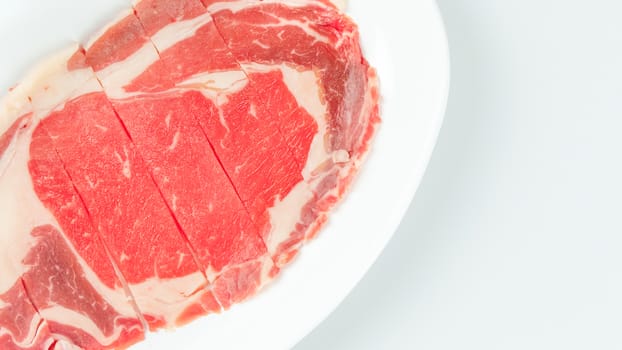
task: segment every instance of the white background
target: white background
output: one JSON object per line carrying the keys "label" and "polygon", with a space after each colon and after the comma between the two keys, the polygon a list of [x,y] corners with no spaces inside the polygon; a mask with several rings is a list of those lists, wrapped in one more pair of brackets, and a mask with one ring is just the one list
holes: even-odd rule
{"label": "white background", "polygon": [[618,1],[476,0],[439,0],[449,36],[452,64],[452,84],[445,123],[426,176],[398,232],[376,264],[341,306],[295,350],[339,349],[622,349],[622,3]]}

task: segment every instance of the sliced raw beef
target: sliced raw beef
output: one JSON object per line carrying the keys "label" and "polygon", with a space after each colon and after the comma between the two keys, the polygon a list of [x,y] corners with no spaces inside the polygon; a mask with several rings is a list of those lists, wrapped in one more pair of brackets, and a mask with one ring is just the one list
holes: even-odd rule
{"label": "sliced raw beef", "polygon": [[[292,110],[290,115],[283,113],[281,132],[285,137],[296,160],[304,167],[301,174],[304,179],[288,192],[287,196],[275,196],[266,209],[270,219],[271,228],[266,240],[268,247],[281,265],[290,260],[305,238],[313,237],[326,220],[326,214],[343,195],[363,159],[378,121],[378,95],[374,71],[362,56],[356,26],[327,1],[303,1],[297,0],[275,1],[242,1],[220,2],[212,0],[202,0],[211,14],[221,35],[236,59],[251,78],[255,72],[258,95],[273,104],[270,110]],[[310,114],[316,124],[311,126],[303,119]],[[253,176],[248,173],[239,177]]]}
{"label": "sliced raw beef", "polygon": [[[213,287],[219,302],[226,307],[253,294],[273,272],[274,266],[263,242],[222,168],[198,119],[203,113],[203,103],[211,101],[194,89],[171,89],[154,96],[149,92],[130,95],[122,92],[126,82],[115,72],[123,67],[123,63],[146,62],[153,60],[159,63],[160,76],[170,76],[166,65],[169,61],[161,59],[133,13],[129,13],[127,17],[112,27],[94,42],[86,52],[86,62],[97,70],[96,74],[102,83],[116,112],[137,149],[145,161],[154,180],[181,230],[187,238],[193,253]],[[125,60],[108,66],[100,61],[108,59],[102,54],[103,48],[119,46],[127,42],[126,36],[139,39],[143,37],[143,46]],[[194,42],[194,47],[203,47],[204,43]],[[235,65],[235,61],[230,59],[227,66]]]}
{"label": "sliced raw beef", "polygon": [[0,349],[29,349],[68,348],[101,349],[124,348],[144,338],[146,331],[178,326],[206,314],[218,312],[259,292],[325,223],[329,211],[343,196],[364,159],[379,121],[376,74],[361,54],[356,26],[327,0],[142,0],[84,45],[71,48],[42,64],[0,103],[0,210],[4,224],[0,231]]}
{"label": "sliced raw beef", "polygon": [[[9,130],[7,146],[4,150],[2,174],[0,178],[0,211],[3,215],[3,225],[0,237],[2,252],[0,263],[2,274],[0,281],[0,314],[2,329],[11,330],[15,324],[4,322],[6,314],[21,322],[20,329],[23,334],[9,334],[16,347],[7,346],[2,349],[21,348],[30,339],[38,338],[40,332],[48,332],[51,339],[40,339],[41,343],[47,344],[68,342],[86,348],[105,348],[133,343],[144,336],[143,327],[121,281],[117,276],[105,250],[94,230],[81,202],[55,153],[36,151],[36,143],[48,148],[49,137],[40,138],[34,135],[37,124],[36,119],[46,113],[34,108],[26,97],[21,99],[17,90],[11,105],[3,102],[3,107],[15,107],[14,111],[4,108],[6,114],[21,115]],[[49,203],[63,203],[56,216],[50,210]],[[51,99],[59,91],[46,84]],[[30,86],[29,92],[36,96],[35,88]],[[24,338],[25,334],[37,335],[33,338]],[[49,78],[39,75],[40,82]],[[44,102],[34,96],[33,101]],[[32,303],[29,309],[24,303]]]}
{"label": "sliced raw beef", "polygon": [[[193,17],[183,13],[183,8],[190,8],[193,15],[198,13],[191,0],[184,1],[185,6],[172,9],[163,5],[164,1],[141,1],[149,11],[136,7],[138,18],[147,18],[151,41],[161,56],[123,89],[123,93],[130,94],[142,91],[160,92],[191,88],[213,98],[217,113],[205,114],[203,124],[219,158],[250,213],[277,265],[282,266],[294,256],[305,239],[312,237],[326,220],[326,214],[343,195],[363,158],[378,121],[377,88],[375,84],[375,73],[361,55],[356,26],[327,1],[238,1],[222,2],[204,1],[209,13]],[[239,70],[244,74],[242,89],[228,91],[217,85],[217,75],[229,75]],[[202,61],[203,55],[194,55],[210,47],[212,54]],[[179,41],[171,33],[184,33]],[[269,186],[256,179],[269,179]],[[257,114],[266,113],[270,118],[263,118]],[[275,148],[285,152],[274,153]]]}
{"label": "sliced raw beef", "polygon": [[[35,132],[48,135],[52,142],[52,148],[33,142],[31,153],[47,151],[56,152],[95,225],[135,298],[136,303],[152,329],[186,322],[185,318],[195,315],[198,303],[209,313],[218,309],[204,275],[197,265],[183,235],[165,203],[146,165],[111,106],[108,100],[97,83],[94,89],[68,101],[60,108],[47,115]],[[63,201],[55,201],[49,205],[57,212],[63,207]],[[83,68],[84,74],[90,74],[91,81],[97,82],[90,68]]]}

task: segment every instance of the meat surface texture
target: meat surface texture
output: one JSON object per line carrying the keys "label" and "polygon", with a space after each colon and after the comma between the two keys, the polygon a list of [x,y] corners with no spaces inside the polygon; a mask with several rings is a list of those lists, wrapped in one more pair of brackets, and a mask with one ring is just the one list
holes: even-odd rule
{"label": "meat surface texture", "polygon": [[140,0],[87,42],[73,46],[44,61],[0,101],[0,301],[0,349],[124,349],[144,339],[147,332],[177,327],[204,315],[221,312],[259,292],[326,223],[328,213],[345,194],[365,158],[379,122],[377,75],[362,55],[357,26],[328,0]]}

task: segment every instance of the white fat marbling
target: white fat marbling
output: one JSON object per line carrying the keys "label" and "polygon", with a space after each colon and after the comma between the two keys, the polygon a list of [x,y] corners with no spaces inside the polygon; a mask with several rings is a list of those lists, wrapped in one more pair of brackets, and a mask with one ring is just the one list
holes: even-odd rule
{"label": "white fat marbling", "polygon": [[99,79],[104,87],[107,95],[111,98],[116,99],[122,99],[131,96],[122,88],[130,83],[137,77],[146,71],[149,66],[159,60],[159,56],[151,42],[147,42],[138,50],[123,61],[116,62],[97,72],[96,75]]}
{"label": "white fat marbling", "polygon": [[54,350],[83,350],[82,348],[78,346],[73,344],[69,341],[64,339],[59,339],[57,343],[55,345]]}
{"label": "white fat marbling", "polygon": [[200,272],[196,272],[185,276],[171,279],[151,278],[139,284],[130,284],[129,286],[139,308],[144,315],[151,315],[164,316],[166,324],[172,327],[177,319],[189,306],[200,303],[201,296],[206,292],[206,280],[204,275]]}
{"label": "white fat marbling", "polygon": [[0,135],[4,134],[18,118],[30,112],[30,104],[28,100],[28,96],[22,92],[22,90],[19,85],[14,89],[0,101]]}
{"label": "white fat marbling", "polygon": [[[0,337],[7,335],[11,337],[16,346],[20,348],[27,349],[31,349],[36,341],[38,341],[38,337],[41,336],[40,330],[44,324],[43,321],[38,314],[35,314],[31,320],[27,332],[23,337],[23,341],[18,341],[20,340],[14,338],[14,335],[10,333],[8,329],[2,328],[0,326]],[[47,339],[42,346],[43,349],[48,349],[50,345],[54,342],[54,339]]]}
{"label": "white fat marbling", "polygon": [[313,198],[313,192],[308,183],[302,180],[283,198],[276,200],[273,206],[268,210],[270,215],[271,230],[266,243],[268,249],[271,253],[275,253],[279,245],[288,239],[290,235],[295,229],[295,227],[299,220],[302,208],[305,204]]}
{"label": "white fat marbling", "polygon": [[67,94],[73,93],[76,86],[82,86],[88,75],[81,71],[76,71],[68,75],[67,68],[67,62],[72,55],[78,50],[78,45],[72,45],[38,63],[34,67],[25,77],[22,82],[15,86],[0,102],[0,134],[4,133],[15,120],[32,110],[30,99],[34,94],[38,96],[39,104],[48,105],[56,104],[61,101],[67,98]]}
{"label": "white fat marbling", "polygon": [[229,71],[205,72],[197,74],[176,85],[177,88],[182,89],[197,89],[203,91],[207,95],[213,97],[224,94],[231,94],[239,91],[247,85],[248,79],[243,70],[231,70]]}
{"label": "white fat marbling", "polygon": [[224,274],[229,270],[235,269],[239,268],[242,269],[246,266],[252,265],[256,263],[260,263],[261,267],[260,280],[260,288],[266,283],[270,281],[271,279],[269,275],[272,270],[274,266],[269,254],[265,254],[257,258],[241,263],[237,265],[229,266],[221,271],[216,271],[210,265],[206,270],[206,275],[211,282],[217,281],[218,277]]}
{"label": "white fat marbling", "polygon": [[[72,325],[79,325],[79,329],[90,335],[97,340],[97,342],[105,346],[110,345],[117,341],[122,333],[133,328],[114,327],[114,332],[109,335],[105,335],[90,318],[79,312],[56,305],[50,307],[39,309],[41,316],[49,323],[55,322],[59,324]],[[73,346],[69,340],[65,341],[65,346]],[[133,329],[139,329],[140,325],[136,325]],[[56,335],[62,342],[62,337]]]}
{"label": "white fat marbling", "polygon": [[[215,13],[224,10],[229,10],[234,13],[247,8],[267,4],[285,4],[290,7],[320,6],[325,7],[326,5],[320,1],[310,0],[264,0],[260,1],[252,0],[239,0],[235,1],[226,2],[228,1],[214,3],[207,8],[210,13]],[[346,0],[331,1],[338,6],[343,4]]]}
{"label": "white fat marbling", "polygon": [[21,263],[32,247],[36,245],[36,239],[30,234],[33,228],[42,225],[56,223],[55,219],[43,205],[41,201],[35,193],[28,167],[30,145],[33,126],[16,144],[15,154],[11,162],[0,179],[0,210],[2,221],[0,228],[0,276],[0,295],[7,291],[18,282],[20,278],[29,268]]}
{"label": "white fat marbling", "polygon": [[315,169],[323,164],[328,160],[343,159],[345,150],[338,150],[334,152],[327,152],[327,146],[324,144],[327,137],[328,128],[326,119],[327,117],[327,106],[321,95],[322,93],[319,86],[319,78],[315,72],[311,70],[301,71],[286,64],[272,65],[253,64],[241,64],[242,68],[248,73],[257,72],[267,72],[279,69],[282,73],[284,82],[296,100],[299,106],[305,109],[314,119],[318,128],[318,132],[314,137],[312,141],[306,163],[302,173],[303,177],[309,181],[314,175]]}
{"label": "white fat marbling", "polygon": [[153,43],[159,52],[162,52],[176,44],[195,35],[197,30],[212,21],[210,14],[206,12],[205,14],[196,17],[188,20],[174,22],[164,27],[152,36],[151,39]]}

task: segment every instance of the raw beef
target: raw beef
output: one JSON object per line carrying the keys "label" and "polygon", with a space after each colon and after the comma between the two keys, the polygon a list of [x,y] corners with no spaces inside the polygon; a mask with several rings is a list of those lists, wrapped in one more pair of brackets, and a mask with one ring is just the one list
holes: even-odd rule
{"label": "raw beef", "polygon": [[327,220],[328,213],[344,195],[364,159],[379,121],[376,74],[361,54],[356,25],[327,0],[142,0],[85,44],[71,47],[41,64],[0,102],[0,275],[0,349],[125,348],[145,338],[145,332],[182,325],[198,317],[225,309],[254,295],[286,265]]}

